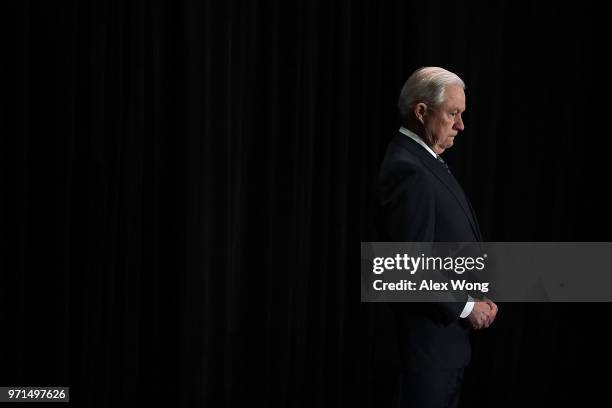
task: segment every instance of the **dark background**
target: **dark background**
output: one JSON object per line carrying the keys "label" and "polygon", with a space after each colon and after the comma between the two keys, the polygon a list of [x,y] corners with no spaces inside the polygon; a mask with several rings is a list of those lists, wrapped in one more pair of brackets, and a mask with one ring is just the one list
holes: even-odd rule
{"label": "dark background", "polygon": [[[1,6],[0,223],[2,254],[0,266],[0,385],[70,385],[72,406],[109,406],[140,402],[153,406],[234,406],[257,403],[267,407],[368,406],[377,402],[393,375],[393,346],[384,340],[389,330],[380,305],[358,303],[358,242],[376,240],[374,186],[384,148],[400,124],[395,103],[404,80],[420,65],[439,65],[457,73],[467,82],[466,130],[444,156],[471,199],[487,241],[610,241],[611,213],[608,173],[611,115],[606,13],[603,4],[542,2],[272,1],[144,1],[136,2],[18,2]],[[474,356],[464,386],[464,406],[560,405],[604,396],[605,370],[611,363],[608,336],[610,305],[584,304],[502,304],[495,326],[474,336]]]}

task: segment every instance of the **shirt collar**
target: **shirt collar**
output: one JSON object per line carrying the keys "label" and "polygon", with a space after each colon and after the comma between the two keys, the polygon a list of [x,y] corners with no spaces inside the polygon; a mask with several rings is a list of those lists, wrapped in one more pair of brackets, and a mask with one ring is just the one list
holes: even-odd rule
{"label": "shirt collar", "polygon": [[399,132],[409,137],[419,144],[429,152],[434,158],[438,158],[438,156],[418,135],[402,126],[401,128],[400,126]]}

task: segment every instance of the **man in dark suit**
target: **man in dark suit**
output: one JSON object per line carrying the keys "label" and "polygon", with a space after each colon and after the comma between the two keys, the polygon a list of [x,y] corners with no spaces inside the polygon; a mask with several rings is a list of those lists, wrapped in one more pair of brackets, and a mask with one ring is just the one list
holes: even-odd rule
{"label": "man in dark suit", "polygon": [[[425,67],[414,72],[406,82],[401,92],[398,105],[404,124],[388,146],[379,174],[379,194],[383,239],[387,241],[416,242],[474,242],[482,239],[475,213],[467,197],[440,155],[454,144],[455,136],[464,129],[462,114],[465,110],[465,83],[455,74],[439,67]],[[400,387],[398,400],[400,407],[457,407],[464,370],[470,359],[469,329],[487,328],[495,318],[498,307],[490,300],[475,300],[467,295],[464,303],[414,303],[392,304],[397,323],[402,358]]]}

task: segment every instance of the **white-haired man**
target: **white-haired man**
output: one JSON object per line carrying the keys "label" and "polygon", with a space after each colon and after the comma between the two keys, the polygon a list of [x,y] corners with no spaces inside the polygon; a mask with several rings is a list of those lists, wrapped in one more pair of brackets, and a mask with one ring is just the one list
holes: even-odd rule
{"label": "white-haired man", "polygon": [[[447,149],[453,146],[456,136],[465,129],[462,115],[465,110],[465,83],[455,74],[440,67],[425,67],[417,70],[409,77],[402,89],[398,105],[404,123],[388,146],[379,174],[379,202],[381,207],[383,240],[410,242],[468,242],[481,241],[482,237],[474,211],[464,192],[440,156]],[[393,305],[397,322],[402,357],[399,401],[400,407],[457,407],[464,370],[470,359],[469,328],[479,329],[488,327],[496,317],[497,306],[489,300],[477,301],[466,297],[465,303],[406,303]]]}

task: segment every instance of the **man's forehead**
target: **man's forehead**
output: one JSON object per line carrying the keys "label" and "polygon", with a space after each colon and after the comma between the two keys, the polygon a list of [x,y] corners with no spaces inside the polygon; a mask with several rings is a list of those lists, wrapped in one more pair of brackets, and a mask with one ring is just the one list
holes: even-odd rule
{"label": "man's forehead", "polygon": [[457,108],[465,109],[465,94],[463,88],[457,85],[450,85],[445,89],[444,100],[444,104],[450,107],[451,106]]}

